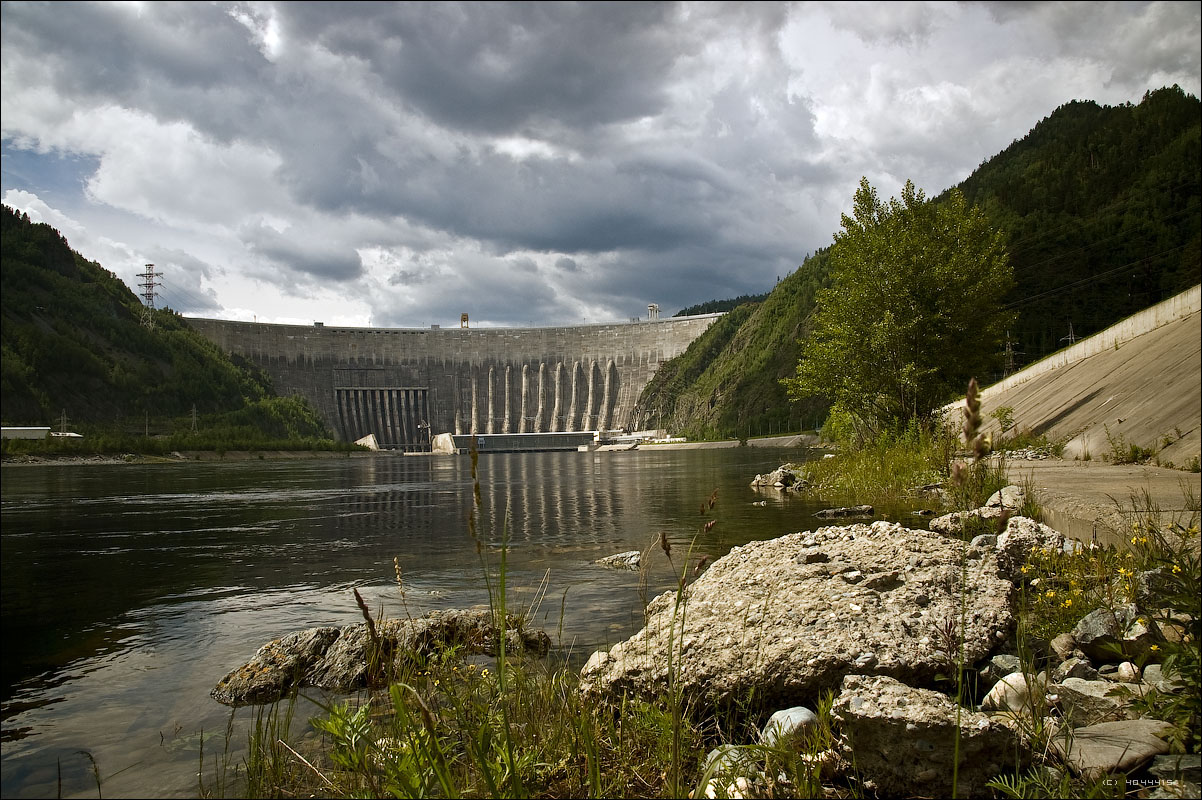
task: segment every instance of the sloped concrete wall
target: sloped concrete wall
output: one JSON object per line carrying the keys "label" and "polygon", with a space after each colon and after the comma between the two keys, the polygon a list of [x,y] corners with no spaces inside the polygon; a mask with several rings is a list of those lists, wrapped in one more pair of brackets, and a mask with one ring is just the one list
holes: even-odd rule
{"label": "sloped concrete wall", "polygon": [[526,433],[635,428],[643,423],[637,397],[663,362],[679,354],[721,315],[712,314],[632,323],[565,327],[485,329],[384,329],[278,325],[192,318],[186,322],[229,354],[244,357],[271,375],[277,393],[305,395],[341,439],[350,441],[374,432],[382,446],[417,449],[439,433]]}

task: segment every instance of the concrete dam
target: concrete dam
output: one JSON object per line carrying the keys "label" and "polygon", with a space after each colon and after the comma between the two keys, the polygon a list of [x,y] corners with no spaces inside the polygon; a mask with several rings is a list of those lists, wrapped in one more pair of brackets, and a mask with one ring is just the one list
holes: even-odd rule
{"label": "concrete dam", "polygon": [[269,374],[278,395],[298,394],[308,399],[340,439],[352,442],[372,432],[382,448],[425,450],[437,433],[472,434],[544,433],[640,428],[644,415],[637,405],[641,392],[663,362],[681,353],[721,315],[710,314],[624,323],[538,328],[393,329],[284,325],[190,318],[187,323],[231,356],[240,356]]}

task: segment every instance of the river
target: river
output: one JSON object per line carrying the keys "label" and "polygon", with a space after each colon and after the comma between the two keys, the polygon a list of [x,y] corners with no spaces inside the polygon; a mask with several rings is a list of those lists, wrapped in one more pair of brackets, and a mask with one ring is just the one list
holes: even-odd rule
{"label": "river", "polygon": [[[624,639],[642,626],[637,573],[600,568],[592,562],[605,555],[645,547],[663,530],[678,557],[691,548],[716,558],[737,545],[819,525],[812,515],[822,504],[749,488],[751,478],[805,453],[753,448],[657,451],[650,448],[631,452],[494,454],[480,457],[479,551],[467,530],[474,495],[469,458],[381,455],[369,458],[164,464],[5,466],[2,485],[3,797],[196,796],[202,743],[208,758],[222,751],[230,710],[208,697],[215,683],[267,641],[299,628],[361,621],[351,590],[357,587],[372,608],[394,616],[487,603],[482,558],[495,570],[505,542],[510,590],[518,603],[533,604],[541,594],[534,622],[552,634],[557,656],[581,664],[592,651]],[[233,753],[244,747],[248,709],[234,714]],[[662,562],[651,576],[657,592],[672,584],[672,573]],[[718,502],[704,517],[700,507],[716,488]],[[402,570],[403,596],[394,579],[394,557]]]}

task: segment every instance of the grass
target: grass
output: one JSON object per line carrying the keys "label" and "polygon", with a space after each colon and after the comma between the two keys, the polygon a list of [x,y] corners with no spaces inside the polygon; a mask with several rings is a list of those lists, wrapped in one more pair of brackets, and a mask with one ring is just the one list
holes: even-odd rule
{"label": "grass", "polygon": [[899,499],[912,493],[916,487],[939,483],[947,480],[950,458],[955,449],[955,440],[944,431],[927,431],[917,427],[895,435],[884,435],[856,446],[848,442],[842,442],[839,450],[831,457],[807,462],[793,467],[810,485],[810,491],[816,494],[844,498],[850,503]]}
{"label": "grass", "polygon": [[[201,788],[204,796],[287,797],[313,795],[339,797],[855,797],[864,793],[853,772],[830,774],[833,740],[829,693],[818,704],[819,724],[805,733],[770,746],[744,743],[757,740],[758,709],[750,695],[716,714],[688,705],[678,687],[680,641],[675,637],[665,653],[669,679],[654,697],[621,696],[601,703],[585,698],[579,673],[564,662],[535,660],[503,649],[494,661],[469,660],[453,647],[426,658],[388,664],[387,688],[323,706],[323,714],[309,721],[317,739],[297,742],[290,732],[291,703],[258,711],[246,760],[229,774],[228,755],[212,766],[222,777]],[[1032,552],[1017,583],[1018,653],[1030,675],[1048,666],[1044,642],[1069,629],[1094,608],[1114,608],[1138,597],[1151,620],[1180,633],[1149,651],[1141,666],[1158,661],[1166,675],[1187,685],[1185,694],[1150,692],[1132,700],[1138,710],[1174,725],[1174,750],[1198,753],[1200,576],[1197,518],[1166,522],[1145,496],[1132,498],[1130,546]],[[809,480],[873,499],[942,479],[958,508],[978,505],[1005,480],[1005,459],[987,458],[988,442],[976,435],[980,422],[965,422],[969,459],[954,463],[954,438],[912,431],[814,464]],[[990,784],[1001,797],[1122,797],[1122,784],[1080,780],[1058,762],[1045,716],[1054,712],[1042,702],[1038,712],[1018,721],[1036,755],[1033,763]],[[524,612],[508,608],[505,534],[502,530],[499,565],[489,565],[473,509],[467,527],[477,543],[492,608],[500,620]],[[659,548],[678,580],[671,624],[674,631],[688,612],[686,584],[699,570],[687,553],[678,565],[666,536],[660,535],[644,554],[644,569]],[[959,706],[975,699],[961,641],[947,642]],[[722,744],[730,758],[706,762],[703,753]],[[1028,505],[1020,513],[1039,517],[1033,487],[1028,486]],[[702,517],[715,507],[716,493],[702,503]],[[956,639],[965,627],[962,618],[949,635]],[[1154,582],[1139,576],[1158,569]]]}

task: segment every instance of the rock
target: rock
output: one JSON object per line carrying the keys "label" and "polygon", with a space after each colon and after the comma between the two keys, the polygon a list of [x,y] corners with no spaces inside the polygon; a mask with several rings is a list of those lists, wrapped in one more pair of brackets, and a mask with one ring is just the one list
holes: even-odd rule
{"label": "rock", "polygon": [[641,558],[641,551],[633,550],[611,555],[594,561],[594,563],[605,567],[618,569],[637,570],[640,568]]}
{"label": "rock", "polygon": [[764,487],[787,488],[792,486],[798,482],[798,475],[785,465],[766,475],[757,474],[751,483],[751,487]]}
{"label": "rock", "polygon": [[1104,680],[1087,680],[1075,677],[1069,677],[1049,688],[1049,692],[1058,697],[1058,703],[1062,716],[1071,727],[1075,728],[1127,718],[1131,716],[1127,711],[1130,701],[1117,694],[1110,694],[1121,686],[1138,696],[1140,687],[1136,684],[1119,684]]}
{"label": "rock", "polygon": [[1067,678],[1079,678],[1089,681],[1096,680],[1099,676],[1098,672],[1087,659],[1076,657],[1070,657],[1064,661],[1053,670],[1051,677],[1054,683],[1061,683]]}
{"label": "rock", "polygon": [[1064,732],[1053,740],[1053,748],[1077,774],[1089,781],[1095,781],[1111,773],[1120,772],[1127,773],[1137,770],[1155,756],[1168,752],[1169,746],[1161,737],[1172,728],[1169,723],[1148,719],[1136,719],[1101,723]]}
{"label": "rock", "polygon": [[[376,625],[381,645],[376,648],[364,623],[337,628],[325,627],[296,632],[268,643],[259,649],[248,663],[226,674],[210,694],[225,705],[273,703],[294,688],[308,686],[344,692],[379,684],[404,660],[419,654],[432,654],[443,648],[459,645],[467,652],[497,655],[498,638],[491,610],[438,610],[416,619],[384,620]],[[545,656],[551,645],[547,633],[510,625],[505,632],[506,652],[524,651]]]}
{"label": "rock", "polygon": [[873,506],[869,505],[860,505],[858,506],[848,507],[830,508],[819,511],[814,516],[821,519],[830,519],[860,517],[869,517],[873,516],[875,512]]}
{"label": "rock", "polygon": [[1053,638],[1049,645],[1052,651],[1062,660],[1066,660],[1073,657],[1073,653],[1077,650],[1077,645],[1072,633],[1066,632],[1060,634]]}
{"label": "rock", "polygon": [[1136,658],[1147,655],[1151,646],[1163,640],[1159,631],[1151,621],[1140,614],[1135,604],[1129,603],[1112,610],[1096,609],[1080,620],[1073,630],[1073,636],[1079,647],[1088,657],[1097,662],[1115,661],[1121,658]]}
{"label": "rock", "polygon": [[1008,485],[992,495],[986,502],[985,507],[1004,509],[1014,512],[1021,509],[1026,499],[1026,492],[1022,487],[1015,485]]}
{"label": "rock", "polygon": [[997,535],[991,534],[982,534],[973,538],[970,542],[971,547],[985,548],[986,547],[995,547],[998,539]]}
{"label": "rock", "polygon": [[1027,562],[1031,552],[1038,548],[1059,552],[1064,542],[1063,535],[1047,526],[1025,517],[1017,516],[1009,519],[1005,530],[999,535],[996,547],[999,574],[1011,580],[1017,579],[1021,574],[1021,569]]}
{"label": "rock", "polygon": [[[679,608],[674,591],[663,593],[648,606],[648,625],[633,637],[590,659],[581,674],[585,695],[619,697],[624,693],[656,697],[668,686],[668,646],[677,648],[672,661],[676,685],[687,696],[712,706],[744,698],[754,689],[758,700],[787,706],[812,700],[821,690],[836,688],[844,675],[855,672],[892,675],[917,685],[930,684],[949,669],[949,654],[938,652],[938,628],[960,615],[961,543],[880,520],[870,525],[823,528],[737,547],[686,588]],[[966,661],[975,664],[1000,643],[1014,624],[1010,603],[1011,583],[998,578],[991,553],[968,564],[964,641]],[[827,560],[806,563],[806,553],[823,553]]]}
{"label": "rock", "polygon": [[1177,672],[1165,673],[1161,664],[1149,664],[1144,667],[1142,678],[1145,684],[1149,684],[1158,691],[1165,694],[1183,692],[1186,686]]}
{"label": "rock", "polygon": [[1198,788],[1202,785],[1202,754],[1185,754],[1157,755],[1147,771],[1154,778],[1160,782],[1159,792],[1163,794],[1152,793],[1151,797],[1182,798],[1194,798],[1202,796]]}
{"label": "rock", "polygon": [[[878,797],[951,797],[957,712],[954,701],[935,691],[911,688],[887,676],[847,675],[831,712],[838,724],[840,748],[854,762],[857,773],[875,784]],[[1001,774],[1014,773],[1026,759],[1025,746],[1016,730],[971,710],[960,709],[958,797],[990,797],[986,783]]]}
{"label": "rock", "polygon": [[760,752],[752,748],[730,744],[723,744],[707,753],[702,772],[710,772],[712,778],[705,783],[704,796],[712,799],[720,796],[730,798],[745,798],[753,796],[754,789],[759,787],[762,777],[763,757]]}
{"label": "rock", "polygon": [[981,705],[981,711],[1003,711],[1020,712],[1030,715],[1033,711],[1042,710],[1044,703],[1043,695],[1046,688],[1046,677],[1042,675],[1028,676],[1019,670],[1007,675],[996,683],[987,694]]}
{"label": "rock", "polygon": [[1021,663],[1019,657],[1008,654],[1000,654],[992,657],[978,672],[983,685],[993,686],[1007,675],[1021,671]]}
{"label": "rock", "polygon": [[983,507],[967,511],[954,512],[932,519],[929,524],[929,529],[947,536],[958,536],[969,521],[974,520],[991,520],[1000,518],[1004,511],[1000,508],[987,508]]}
{"label": "rock", "polygon": [[1124,661],[1118,665],[1115,679],[1120,682],[1127,683],[1139,682],[1141,675],[1141,670],[1137,665],[1129,661]]}
{"label": "rock", "polygon": [[771,716],[761,732],[760,739],[761,744],[768,746],[774,746],[783,739],[796,734],[801,736],[818,725],[818,717],[814,712],[803,706],[796,706],[791,708],[778,711]]}

